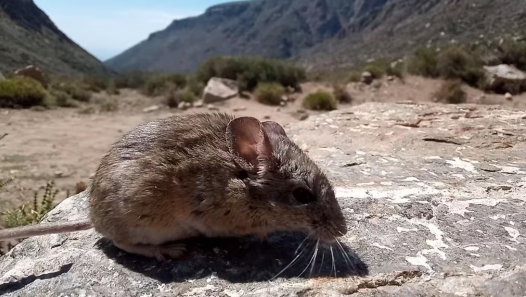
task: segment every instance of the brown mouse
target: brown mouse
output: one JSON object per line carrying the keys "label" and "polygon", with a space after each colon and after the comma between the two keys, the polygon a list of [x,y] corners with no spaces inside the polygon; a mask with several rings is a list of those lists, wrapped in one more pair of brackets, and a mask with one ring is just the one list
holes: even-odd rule
{"label": "brown mouse", "polygon": [[286,134],[280,125],[272,121],[261,122],[251,117],[234,117],[223,113],[201,114],[181,115],[140,124],[112,146],[109,152],[104,156],[88,189],[90,212],[90,219],[85,221],[38,225],[4,230],[0,231],[0,239],[19,238],[45,234],[84,230],[92,227],[119,248],[127,252],[159,259],[176,258],[184,253],[186,247],[176,241],[197,236],[213,237],[255,235],[262,237],[276,231],[301,231],[324,243],[331,243],[348,232],[346,223],[329,180],[319,168]]}

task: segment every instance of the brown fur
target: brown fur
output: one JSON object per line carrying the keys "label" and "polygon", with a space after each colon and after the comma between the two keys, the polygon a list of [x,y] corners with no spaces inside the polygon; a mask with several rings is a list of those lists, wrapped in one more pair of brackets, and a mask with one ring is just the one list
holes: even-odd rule
{"label": "brown fur", "polygon": [[[228,114],[204,114],[180,115],[139,125],[117,142],[103,158],[89,187],[90,219],[95,230],[113,241],[117,247],[132,253],[163,259],[167,256],[175,259],[184,252],[184,245],[168,243],[195,236],[219,237],[224,236],[237,236],[253,234],[263,237],[275,231],[303,231],[325,242],[330,242],[347,232],[347,227],[331,185],[325,176],[300,148],[289,139],[281,126],[273,122],[261,123],[253,118],[234,118]],[[309,189],[315,199],[312,203],[302,204],[291,194],[298,186]]]}

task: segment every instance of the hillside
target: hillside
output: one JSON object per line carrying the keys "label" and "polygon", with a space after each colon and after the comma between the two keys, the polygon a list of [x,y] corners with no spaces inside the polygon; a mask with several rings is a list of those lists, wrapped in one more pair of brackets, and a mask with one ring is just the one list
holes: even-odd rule
{"label": "hillside", "polygon": [[7,73],[30,64],[38,66],[48,73],[66,75],[93,74],[97,75],[110,73],[109,69],[101,62],[92,56],[61,32],[44,12],[38,8],[32,0],[0,0],[0,71]]}
{"label": "hillside", "polygon": [[160,70],[182,72],[191,72],[207,57],[221,55],[246,55],[276,58],[297,59],[312,67],[324,67],[339,66],[382,56],[400,56],[415,48],[430,43],[441,43],[453,40],[472,40],[476,38],[494,36],[504,33],[514,33],[524,26],[526,2],[519,0],[474,0],[470,1],[444,0],[419,1],[415,0],[318,0],[307,1],[298,0],[254,0],[228,3],[211,7],[203,15],[175,21],[164,30],[152,34],[142,42],[106,62],[108,66],[116,70]]}

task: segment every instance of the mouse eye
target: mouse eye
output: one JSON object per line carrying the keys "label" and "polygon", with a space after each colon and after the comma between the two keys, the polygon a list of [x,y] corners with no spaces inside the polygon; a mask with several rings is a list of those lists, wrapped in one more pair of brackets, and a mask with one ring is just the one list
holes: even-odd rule
{"label": "mouse eye", "polygon": [[302,188],[295,188],[292,193],[294,197],[299,203],[304,204],[308,204],[314,201],[315,201],[315,197],[308,189]]}

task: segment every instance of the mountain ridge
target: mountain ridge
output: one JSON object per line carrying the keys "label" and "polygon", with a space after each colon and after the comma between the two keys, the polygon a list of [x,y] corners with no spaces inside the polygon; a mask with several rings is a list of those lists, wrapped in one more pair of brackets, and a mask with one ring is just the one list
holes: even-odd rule
{"label": "mountain ridge", "polygon": [[107,66],[118,71],[137,70],[167,71],[188,73],[193,71],[207,58],[224,55],[251,56],[297,60],[309,68],[327,68],[346,65],[351,65],[371,59],[387,56],[400,57],[420,46],[445,44],[453,41],[468,41],[477,39],[480,34],[492,37],[505,33],[519,31],[521,26],[526,24],[526,2],[519,0],[473,0],[468,2],[456,0],[432,0],[428,1],[406,0],[255,0],[224,3],[210,7],[201,15],[174,21],[163,30],[151,34],[147,39],[105,62]]}
{"label": "mountain ridge", "polygon": [[100,61],[81,47],[60,30],[46,13],[39,8],[32,0],[0,0],[0,71],[7,73],[30,64],[40,67],[46,73],[68,76],[95,75],[109,75],[113,72]]}

